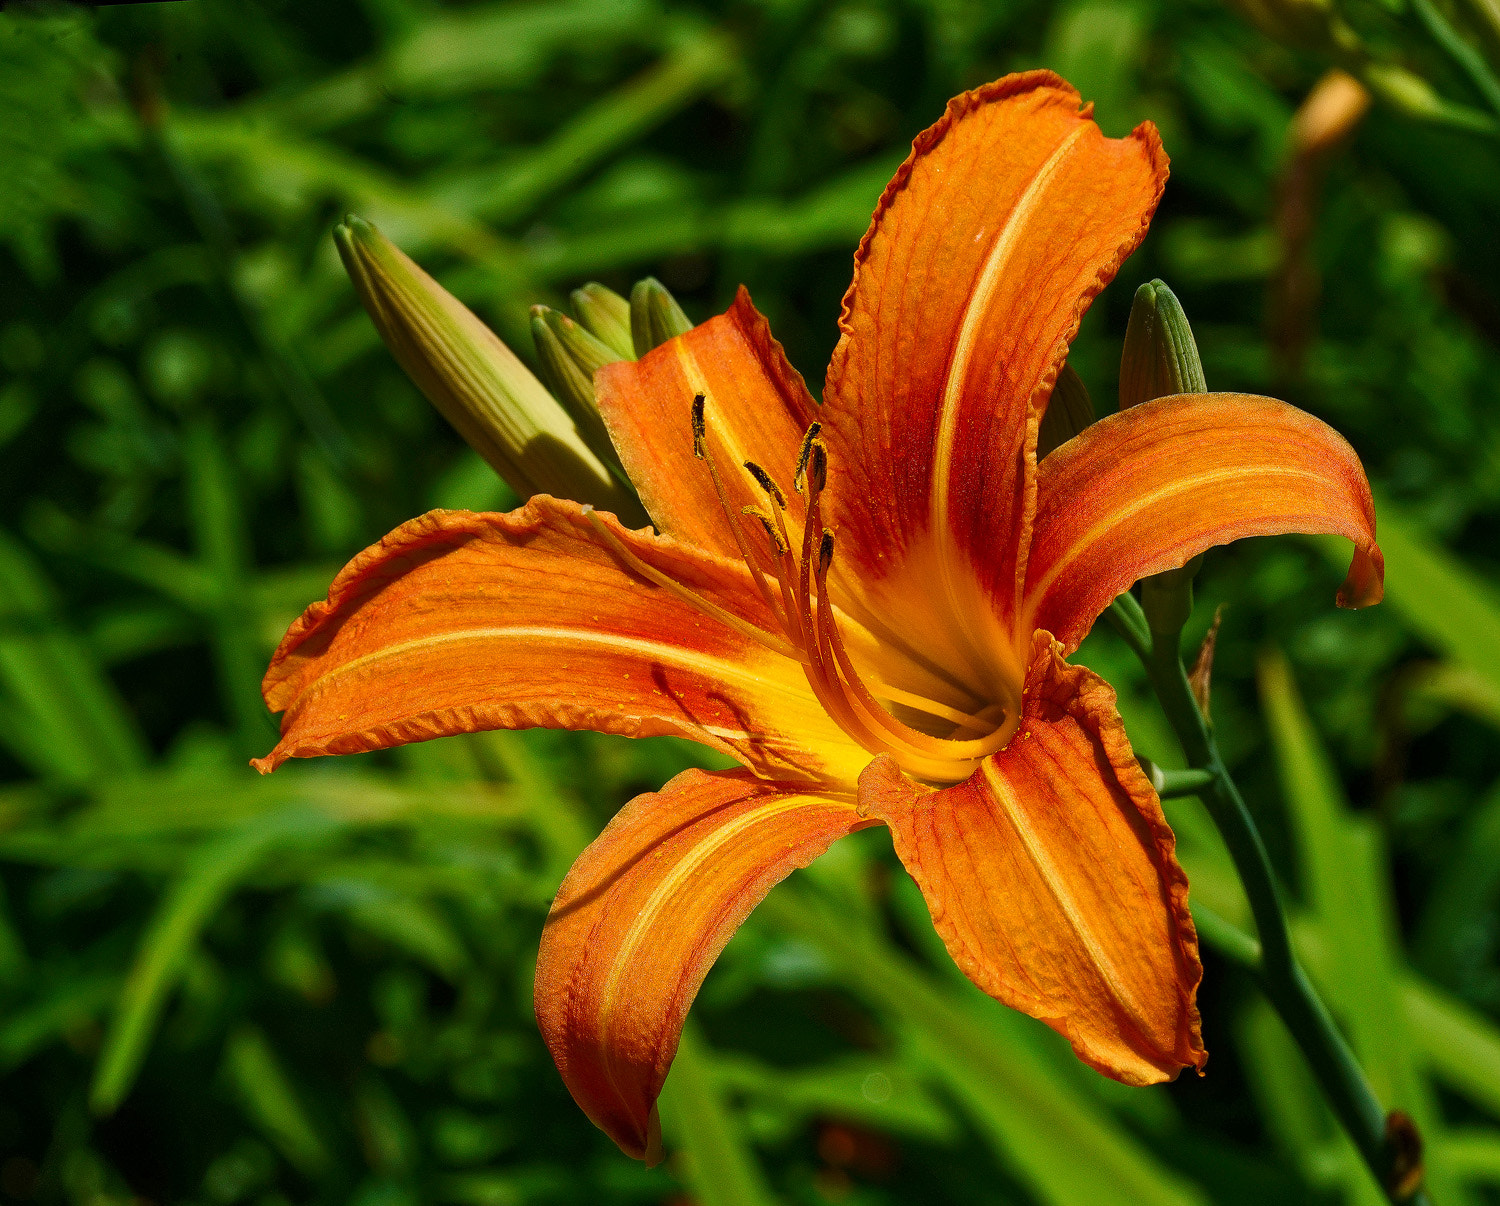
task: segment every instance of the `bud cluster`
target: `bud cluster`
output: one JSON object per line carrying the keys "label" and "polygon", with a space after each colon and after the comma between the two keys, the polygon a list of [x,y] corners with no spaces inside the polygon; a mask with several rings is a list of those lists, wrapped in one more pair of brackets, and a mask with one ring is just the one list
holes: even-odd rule
{"label": "bud cluster", "polygon": [[412,381],[463,437],[522,498],[541,493],[576,500],[614,513],[629,522],[644,522],[644,515],[622,471],[597,405],[593,374],[609,363],[636,358],[693,327],[671,293],[654,277],[637,282],[628,300],[601,284],[589,283],[571,293],[574,318],[540,304],[531,309],[531,324],[540,380],[479,318],[369,223],[351,214],[333,232],[343,263],[383,341]]}

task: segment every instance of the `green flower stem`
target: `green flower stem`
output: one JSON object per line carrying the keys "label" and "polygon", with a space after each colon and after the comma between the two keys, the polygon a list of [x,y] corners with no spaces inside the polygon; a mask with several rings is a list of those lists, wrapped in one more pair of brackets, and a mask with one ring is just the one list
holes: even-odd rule
{"label": "green flower stem", "polygon": [[1238,951],[1239,960],[1255,972],[1267,997],[1300,1047],[1332,1109],[1391,1202],[1405,1206],[1427,1206],[1423,1190],[1400,1197],[1393,1185],[1397,1153],[1385,1134],[1387,1116],[1351,1050],[1296,957],[1271,861],[1256,825],[1221,758],[1211,728],[1198,707],[1181,658],[1179,630],[1154,633],[1135,598],[1126,593],[1104,614],[1140,659],[1191,768],[1208,772],[1209,778],[1199,794],[1226,843],[1249,900],[1259,939],[1258,959],[1250,949]]}

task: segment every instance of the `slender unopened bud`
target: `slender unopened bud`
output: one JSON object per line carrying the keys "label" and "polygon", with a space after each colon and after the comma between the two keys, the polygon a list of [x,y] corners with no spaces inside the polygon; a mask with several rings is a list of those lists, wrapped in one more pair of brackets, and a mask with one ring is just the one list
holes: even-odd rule
{"label": "slender unopened bud", "polygon": [[571,293],[570,298],[578,322],[594,337],[617,353],[617,359],[636,359],[631,329],[631,311],[629,301],[601,284],[590,282]]}
{"label": "slender unopened bud", "polygon": [[1197,346],[1180,303],[1173,292],[1159,279],[1142,285],[1136,292],[1128,324],[1120,371],[1120,409],[1124,409],[1155,398],[1176,394],[1206,392],[1206,385]]}
{"label": "slender unopened bud", "polygon": [[551,391],[573,418],[581,435],[594,453],[608,465],[617,465],[617,459],[598,409],[593,378],[599,367],[625,359],[568,317],[546,306],[536,304],[531,311],[531,327],[542,378]]}
{"label": "slender unopened bud", "polygon": [[1039,460],[1094,422],[1095,415],[1090,396],[1082,380],[1069,364],[1065,363],[1060,370],[1045,412],[1040,423],[1036,455]]}
{"label": "slender unopened bud", "polygon": [[[1127,329],[1120,376],[1120,409],[1169,395],[1207,393],[1200,356],[1183,308],[1173,292],[1159,279],[1143,284],[1136,293]],[[1201,554],[1182,567],[1141,580],[1141,605],[1154,634],[1178,634],[1191,615],[1193,603],[1192,582],[1202,563]]]}
{"label": "slender unopened bud", "polygon": [[637,504],[585,442],[572,419],[510,349],[471,312],[370,224],[350,215],[333,233],[344,264],[384,342],[411,379],[460,434],[523,498],[542,492],[587,503],[612,511],[636,514]]}
{"label": "slender unopened bud", "polygon": [[637,357],[643,356],[656,347],[692,329],[692,324],[669,291],[652,276],[636,283],[632,290],[629,306],[633,348]]}

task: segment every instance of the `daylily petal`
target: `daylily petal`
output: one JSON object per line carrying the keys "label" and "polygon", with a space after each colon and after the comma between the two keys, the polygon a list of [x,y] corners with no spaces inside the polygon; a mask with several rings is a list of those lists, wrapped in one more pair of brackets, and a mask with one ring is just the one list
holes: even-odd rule
{"label": "daylily petal", "polygon": [[884,820],[893,830],[896,851],[923,891],[935,924],[955,961],[980,988],[1003,1002],[1038,1018],[1068,1038],[1081,1060],[1128,1085],[1172,1080],[1185,1065],[1201,1068],[1205,1061],[1195,996],[1201,973],[1195,930],[1187,908],[1187,880],[1174,855],[1174,840],[1155,795],[1130,749],[1109,686],[1086,669],[1066,665],[1048,633],[1035,638],[1022,729],[967,782],[939,792],[925,791],[900,775],[888,758],[873,762],[860,781],[859,811]]}
{"label": "daylily petal", "polygon": [[[356,557],[333,582],[327,602],[314,604],[289,630],[269,668],[263,688],[270,709],[284,712],[281,741],[257,766],[265,772],[289,758],[363,751],[460,732],[535,726],[584,729],[635,736],[674,734],[712,745],[766,775],[782,778],[817,777],[850,782],[867,760],[817,705],[799,664],[622,566],[579,505],[539,495],[510,515],[436,511],[411,521]],[[611,516],[595,516],[629,552],[750,626],[776,632],[744,567],[652,534],[626,531]]]}
{"label": "daylily petal", "polygon": [[[773,577],[768,539],[757,521],[741,513],[749,505],[768,513],[776,504],[743,466],[749,460],[765,471],[780,486],[792,548],[799,546],[807,499],[792,487],[804,433],[821,412],[742,287],[729,311],[656,348],[642,359],[605,365],[594,375],[598,404],[623,465],[657,526],[666,534],[735,559],[744,554],[727,517],[737,517],[748,554]],[[914,649],[909,634],[932,626],[913,616],[899,633],[866,604],[861,579],[836,558],[832,575],[834,598],[843,618],[852,655],[864,670],[890,686],[962,707],[984,694],[954,686],[954,678]],[[705,445],[726,496],[721,503],[710,466],[693,455],[692,398],[705,394]]]}
{"label": "daylily petal", "polygon": [[[745,505],[766,506],[766,497],[743,467],[746,460],[755,462],[777,479],[793,509],[796,527],[801,528],[801,501],[790,489],[801,442],[818,409],[799,374],[791,365],[742,286],[729,311],[658,347],[639,360],[606,365],[594,376],[598,405],[623,466],[655,524],[663,533],[733,558],[741,555],[706,465],[694,456],[691,412],[694,395],[704,393],[708,452],[715,457],[734,515]],[[752,538],[764,542],[759,528],[752,523]]]}
{"label": "daylily petal", "polygon": [[1031,456],[1038,419],[1085,310],[1143,236],[1167,178],[1167,161],[1154,128],[1148,122],[1124,140],[1104,137],[1071,87],[1047,71],[1006,77],[952,100],[943,119],[916,139],[911,154],[886,189],[859,250],[825,390],[824,432],[829,448],[832,505],[842,548],[872,580],[890,579],[881,596],[895,628],[927,621],[901,614],[911,598],[944,599],[965,656],[982,677],[1002,623],[979,629],[979,617],[1010,618],[1024,569],[1025,533],[1032,503]]}
{"label": "daylily petal", "polygon": [[676,1050],[683,1021],[709,967],[742,921],[776,883],[823,852],[835,839],[864,826],[851,803],[802,793],[796,785],[761,781],[741,772],[720,775],[691,769],[675,778],[659,793],[639,796],[622,810],[573,866],[558,892],[543,935],[536,974],[535,1005],[540,1029],[567,1086],[586,1114],[630,1155],[655,1163],[660,1157],[660,1138],[654,1104]]}
{"label": "daylily petal", "polygon": [[1243,537],[1291,532],[1336,533],[1355,541],[1353,562],[1337,602],[1355,608],[1379,602],[1383,592],[1383,557],[1375,540],[1375,514],[1367,479],[1356,454],[1339,434],[1316,418],[1271,398],[1220,393],[1166,397],[1143,403],[1095,423],[1043,461],[1039,467],[1037,512],[1025,595],[1032,626],[1053,632],[1068,652],[1075,648],[1111,599],[1145,576],[1178,567],[1208,548]]}

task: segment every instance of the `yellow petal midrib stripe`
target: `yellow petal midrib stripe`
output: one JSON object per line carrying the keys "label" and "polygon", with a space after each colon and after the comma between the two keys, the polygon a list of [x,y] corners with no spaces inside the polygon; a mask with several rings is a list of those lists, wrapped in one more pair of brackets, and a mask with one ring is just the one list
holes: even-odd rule
{"label": "yellow petal midrib stripe", "polygon": [[970,362],[981,324],[986,316],[1025,225],[1065,159],[1090,126],[1083,121],[1057,147],[1037,171],[1012,210],[988,252],[975,288],[965,305],[960,329],[945,379],[935,439],[931,482],[933,527],[945,533],[952,450]]}
{"label": "yellow petal midrib stripe", "polygon": [[818,797],[796,795],[771,799],[716,829],[700,841],[678,861],[653,890],[617,947],[601,994],[598,1021],[598,1051],[608,1079],[617,1096],[621,1096],[613,1057],[612,1026],[622,980],[649,930],[679,887],[712,856],[747,830],[784,813],[805,807],[828,806],[831,802]]}
{"label": "yellow petal midrib stripe", "polygon": [[1077,128],[1061,141],[1038,170],[1019,197],[990,248],[973,291],[964,308],[960,328],[945,377],[932,454],[929,491],[929,528],[936,542],[936,566],[943,595],[948,601],[951,619],[971,650],[982,651],[989,647],[991,634],[975,627],[962,584],[967,566],[959,568],[959,550],[950,528],[949,501],[954,443],[972,355],[981,328],[1028,221],[1066,158],[1092,125],[1081,120]]}
{"label": "yellow petal midrib stripe", "polygon": [[1031,863],[1072,931],[1087,951],[1100,976],[1120,1005],[1145,1033],[1150,1033],[1149,1017],[1130,988],[1123,980],[1112,958],[1104,948],[1067,885],[1055,861],[1044,847],[1021,807],[1014,788],[999,773],[990,761],[981,767],[990,792],[1016,832],[1026,857]]}
{"label": "yellow petal midrib stripe", "polygon": [[1056,560],[1042,576],[1027,586],[1028,615],[1032,614],[1059,577],[1107,533],[1141,512],[1175,496],[1200,487],[1252,476],[1294,478],[1317,482],[1322,480],[1319,474],[1310,471],[1269,464],[1247,464],[1201,473],[1178,479],[1154,490],[1137,496],[1126,506],[1114,509],[1079,536],[1072,539],[1065,554]]}
{"label": "yellow petal midrib stripe", "polygon": [[[799,691],[793,683],[766,675],[743,662],[694,652],[668,643],[578,629],[528,625],[467,628],[446,633],[432,634],[381,648],[329,669],[306,686],[287,710],[292,711],[310,692],[326,687],[336,680],[366,666],[391,658],[444,644],[474,640],[553,640],[575,645],[594,645],[613,652],[629,652],[655,662],[663,662],[697,670],[716,681],[738,681],[758,690],[767,690],[802,697],[812,706],[818,706],[810,691]],[[797,664],[787,659],[777,659],[792,668]]]}

